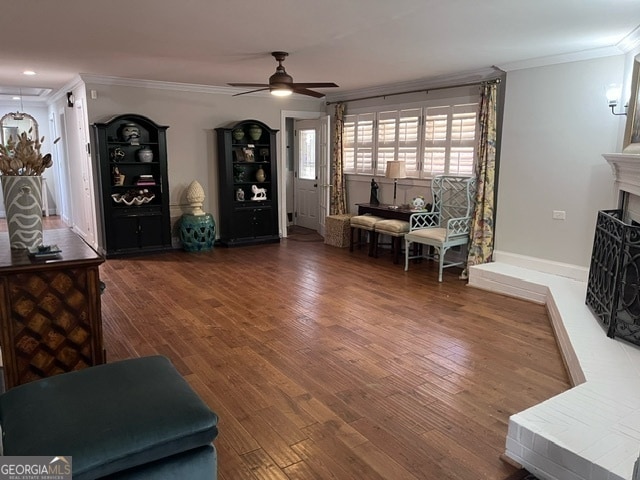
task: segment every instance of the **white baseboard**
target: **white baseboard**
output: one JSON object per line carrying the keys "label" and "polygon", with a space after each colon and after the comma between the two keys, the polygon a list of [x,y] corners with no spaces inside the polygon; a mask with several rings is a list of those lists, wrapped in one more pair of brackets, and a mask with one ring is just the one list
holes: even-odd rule
{"label": "white baseboard", "polygon": [[588,268],[577,265],[564,263],[502,251],[495,250],[493,254],[494,261],[541,272],[568,278],[584,282],[588,281]]}

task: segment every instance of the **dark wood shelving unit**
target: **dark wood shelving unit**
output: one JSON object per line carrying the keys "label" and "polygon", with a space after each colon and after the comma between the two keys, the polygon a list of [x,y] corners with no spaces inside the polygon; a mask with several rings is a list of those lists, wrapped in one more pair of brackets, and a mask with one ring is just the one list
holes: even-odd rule
{"label": "dark wood shelving unit", "polygon": [[[134,114],[117,115],[106,122],[93,124],[94,137],[97,147],[100,181],[102,216],[102,223],[107,257],[113,257],[157,252],[171,249],[168,178],[167,169],[166,126],[160,126],[145,116]],[[133,190],[151,193],[154,199],[139,205],[115,202],[113,194],[123,195]],[[127,126],[137,127],[139,136],[133,140],[123,139],[123,129]],[[138,150],[146,148],[153,152],[153,158],[150,162],[138,160]],[[141,175],[152,175],[154,185],[140,185],[136,183]],[[124,183],[118,185],[115,180],[116,168],[124,178]]]}
{"label": "dark wood shelving unit", "polygon": [[[216,129],[218,146],[219,192],[220,216],[219,220],[220,244],[227,246],[235,246],[279,242],[277,167],[276,131],[258,120],[245,120],[234,124]],[[254,196],[253,186],[266,189],[266,198],[251,200]],[[264,178],[260,177],[259,170],[263,172]]]}

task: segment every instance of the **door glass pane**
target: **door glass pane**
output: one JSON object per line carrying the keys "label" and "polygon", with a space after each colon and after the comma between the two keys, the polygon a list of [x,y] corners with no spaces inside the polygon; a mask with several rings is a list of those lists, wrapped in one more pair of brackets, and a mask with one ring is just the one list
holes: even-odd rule
{"label": "door glass pane", "polygon": [[316,172],[315,137],[316,133],[315,129],[305,129],[298,132],[299,138],[299,170],[298,175],[300,179],[315,180],[316,176]]}

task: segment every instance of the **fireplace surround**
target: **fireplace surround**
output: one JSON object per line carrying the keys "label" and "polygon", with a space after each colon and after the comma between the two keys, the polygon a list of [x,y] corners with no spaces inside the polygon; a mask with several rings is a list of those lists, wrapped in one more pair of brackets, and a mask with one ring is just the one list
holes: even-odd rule
{"label": "fireplace surround", "polygon": [[640,346],[640,154],[621,153],[603,155],[612,168],[615,180],[615,188],[618,195],[618,209],[598,211],[586,296],[586,304],[605,326],[609,337],[618,337]]}

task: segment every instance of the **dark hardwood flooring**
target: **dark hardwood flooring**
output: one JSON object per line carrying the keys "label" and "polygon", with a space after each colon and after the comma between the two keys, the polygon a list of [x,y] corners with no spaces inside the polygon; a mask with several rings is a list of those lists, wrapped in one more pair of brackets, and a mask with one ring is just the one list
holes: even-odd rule
{"label": "dark hardwood flooring", "polygon": [[516,469],[501,461],[509,416],[569,388],[569,383],[544,307],[470,288],[457,278],[459,271],[447,270],[443,284],[438,284],[436,266],[428,263],[413,266],[407,274],[386,255],[374,260],[363,250],[352,253],[316,242],[284,241],[280,244],[232,249],[215,248],[212,252],[196,254],[177,252],[159,256],[107,261],[100,274],[108,286],[102,300],[105,342],[109,360],[159,353],[169,357],[220,418],[220,433],[217,442],[220,480],[241,479],[504,479]]}
{"label": "dark hardwood flooring", "polygon": [[153,354],[166,355],[220,418],[217,446],[220,480],[242,479],[503,480],[517,471],[502,460],[509,416],[569,388],[569,382],[543,306],[474,289],[458,279],[459,269],[445,269],[444,283],[437,283],[437,267],[429,262],[412,265],[407,273],[386,254],[376,259],[368,257],[365,249],[353,253],[317,242],[283,240],[280,244],[227,249],[217,247],[206,253],[173,252],[161,255],[109,260],[101,267],[101,277],[107,286],[102,299],[104,338],[108,361]]}

